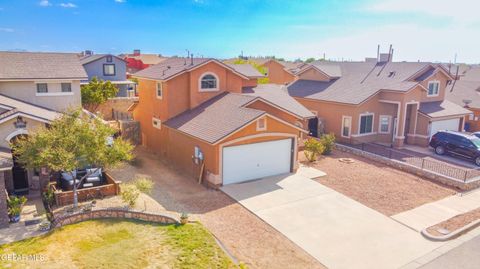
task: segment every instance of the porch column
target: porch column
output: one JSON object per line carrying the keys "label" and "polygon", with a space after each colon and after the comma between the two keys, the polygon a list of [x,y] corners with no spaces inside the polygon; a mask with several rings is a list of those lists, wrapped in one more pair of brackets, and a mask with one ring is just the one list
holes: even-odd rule
{"label": "porch column", "polygon": [[6,202],[7,198],[7,196],[5,186],[5,177],[4,175],[5,171],[0,171],[0,228],[4,228],[8,227],[9,222],[7,206]]}
{"label": "porch column", "polygon": [[396,134],[394,134],[394,138],[393,147],[398,148],[402,147],[405,139],[404,134],[406,118],[405,115],[405,103],[401,102],[399,104],[398,102],[397,119],[397,127]]}

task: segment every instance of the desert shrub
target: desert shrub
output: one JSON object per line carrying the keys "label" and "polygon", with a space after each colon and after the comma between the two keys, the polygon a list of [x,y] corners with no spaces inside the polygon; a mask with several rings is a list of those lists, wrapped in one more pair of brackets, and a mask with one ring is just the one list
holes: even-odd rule
{"label": "desert shrub", "polygon": [[154,184],[154,183],[151,179],[145,178],[137,178],[134,182],[135,185],[140,192],[147,194],[151,194]]}
{"label": "desert shrub", "polygon": [[319,141],[313,138],[309,138],[311,139],[306,140],[304,144],[304,153],[308,161],[313,162],[317,160],[317,157],[323,153],[325,149],[324,145]]}
{"label": "desert shrub", "polygon": [[321,137],[320,140],[324,147],[324,150],[322,154],[327,155],[331,153],[335,146],[335,135],[332,133],[328,134],[326,134]]}
{"label": "desert shrub", "polygon": [[140,194],[140,192],[138,188],[133,184],[122,184],[121,187],[121,191],[120,193],[122,201],[126,203],[131,207],[134,207],[138,198]]}

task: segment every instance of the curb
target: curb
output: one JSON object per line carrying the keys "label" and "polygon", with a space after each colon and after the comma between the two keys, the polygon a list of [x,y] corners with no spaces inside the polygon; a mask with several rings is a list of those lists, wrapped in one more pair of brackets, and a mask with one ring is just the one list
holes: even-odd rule
{"label": "curb", "polygon": [[456,238],[465,233],[479,226],[480,226],[480,219],[469,224],[450,233],[446,235],[438,236],[433,235],[428,232],[426,228],[421,231],[421,234],[426,238],[432,241],[436,241],[441,242],[450,240]]}

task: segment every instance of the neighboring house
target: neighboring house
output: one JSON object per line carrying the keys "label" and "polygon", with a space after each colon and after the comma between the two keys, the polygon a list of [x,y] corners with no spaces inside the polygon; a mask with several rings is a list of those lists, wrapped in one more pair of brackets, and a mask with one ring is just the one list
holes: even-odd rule
{"label": "neighboring house", "polygon": [[159,54],[147,54],[141,53],[141,51],[137,49],[138,50],[134,50],[133,54],[122,54],[118,56],[122,58],[126,61],[127,65],[127,73],[129,74],[133,74],[148,67],[159,63],[168,58],[164,57],[163,57]]}
{"label": "neighboring house", "polygon": [[440,130],[463,130],[465,119],[471,112],[452,102],[445,100],[445,88],[452,79],[448,72],[440,65],[430,63],[410,62],[391,62],[391,55],[380,54],[379,59],[375,61],[357,62],[333,62],[319,61],[301,68],[296,71],[297,80],[288,86],[288,93],[318,116],[318,120],[311,120],[309,124],[310,132],[314,135],[321,133],[334,133],[339,141],[354,144],[366,142],[373,142],[390,144],[396,147],[402,147],[405,143],[426,146],[432,134]]}
{"label": "neighboring house", "polygon": [[[456,104],[468,109],[474,113],[468,117],[465,124],[465,130],[468,131],[475,132],[480,131],[480,67],[476,66],[468,66],[468,68],[464,68],[463,72],[459,73],[458,80],[451,83],[447,86],[446,93],[446,99]],[[455,72],[457,68],[451,68]]]}
{"label": "neighboring house", "polygon": [[119,90],[117,96],[120,97],[134,96],[134,91],[135,83],[127,79],[126,70],[126,61],[119,57],[109,54],[95,54],[89,55],[80,58],[80,61],[84,68],[88,76],[88,81],[82,81],[82,84],[87,84],[94,76],[101,80],[109,81],[116,86]]}
{"label": "neighboring house", "polygon": [[315,116],[290,97],[284,90],[272,95],[263,92],[269,89],[256,88],[257,78],[262,75],[253,68],[242,66],[231,66],[214,59],[194,58],[170,58],[163,62],[141,71],[134,75],[139,81],[139,101],[132,107],[134,118],[141,123],[142,144],[151,149],[196,179],[203,179],[210,185],[216,186],[244,181],[294,171],[297,167],[297,148],[299,136],[307,131],[300,126],[310,117]]}
{"label": "neighboring house", "polygon": [[42,173],[36,169],[25,169],[14,160],[10,150],[10,143],[14,142],[17,137],[28,135],[31,131],[48,124],[54,119],[60,116],[60,112],[70,108],[81,107],[80,82],[88,77],[80,62],[77,55],[73,53],[41,53],[19,52],[0,52],[0,102],[0,201],[0,227],[8,224],[5,202],[5,189],[10,193],[26,193],[31,190],[40,191]]}
{"label": "neighboring house", "polygon": [[[295,77],[294,73],[289,70],[298,64],[280,62],[272,58],[247,58],[244,60],[248,61],[253,62],[257,65],[265,68],[266,72],[264,75],[269,78],[269,83],[276,84],[280,84],[284,85],[294,81]],[[232,59],[225,61],[228,63],[232,63],[237,59]]]}

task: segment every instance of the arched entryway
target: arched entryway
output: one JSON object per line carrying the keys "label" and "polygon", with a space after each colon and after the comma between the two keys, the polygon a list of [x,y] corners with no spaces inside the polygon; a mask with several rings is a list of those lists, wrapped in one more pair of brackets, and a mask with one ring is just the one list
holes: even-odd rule
{"label": "arched entryway", "polygon": [[[14,191],[16,194],[23,195],[28,194],[29,190],[29,182],[28,171],[18,162],[18,158],[13,149],[12,150],[12,158],[13,162],[12,173],[12,178]],[[25,133],[20,133],[10,138],[10,143],[15,144],[18,139],[26,138],[27,134]]]}

